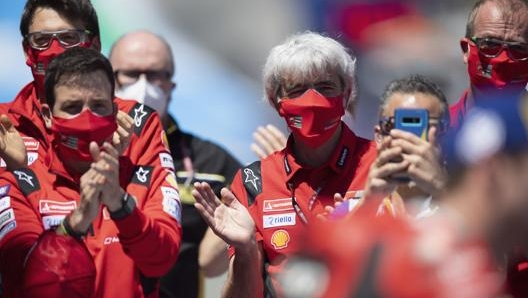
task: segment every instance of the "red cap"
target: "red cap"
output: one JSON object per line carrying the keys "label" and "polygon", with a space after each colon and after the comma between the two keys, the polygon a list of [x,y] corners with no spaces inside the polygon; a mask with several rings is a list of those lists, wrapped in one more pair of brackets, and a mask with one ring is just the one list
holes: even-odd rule
{"label": "red cap", "polygon": [[41,235],[36,245],[30,253],[25,266],[24,289],[25,297],[69,297],[74,298],[89,297],[93,297],[95,286],[96,269],[92,257],[84,244],[72,237],[67,236],[57,235],[55,231],[51,230]]}

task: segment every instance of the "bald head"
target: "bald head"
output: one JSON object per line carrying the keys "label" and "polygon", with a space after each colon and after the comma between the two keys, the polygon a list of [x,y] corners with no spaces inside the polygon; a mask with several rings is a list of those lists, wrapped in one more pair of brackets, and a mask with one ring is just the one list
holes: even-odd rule
{"label": "bald head", "polygon": [[174,62],[170,45],[161,37],[150,32],[144,31],[134,31],[123,36],[115,42],[110,52],[109,58],[114,70],[130,70],[153,71],[167,71],[171,77],[174,73]]}

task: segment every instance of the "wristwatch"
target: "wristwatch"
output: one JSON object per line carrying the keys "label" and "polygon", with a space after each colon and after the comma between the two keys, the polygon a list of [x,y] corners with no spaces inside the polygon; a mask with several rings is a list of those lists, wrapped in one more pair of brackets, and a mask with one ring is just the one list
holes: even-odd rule
{"label": "wristwatch", "polygon": [[122,219],[132,213],[136,206],[136,202],[134,198],[130,195],[126,192],[122,199],[122,207],[118,210],[113,212],[109,212],[110,214],[111,219],[116,220]]}

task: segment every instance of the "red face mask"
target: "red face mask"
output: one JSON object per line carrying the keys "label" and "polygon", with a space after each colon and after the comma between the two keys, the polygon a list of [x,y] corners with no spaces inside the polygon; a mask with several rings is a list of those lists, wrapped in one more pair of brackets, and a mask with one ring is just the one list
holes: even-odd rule
{"label": "red face mask", "polygon": [[109,139],[117,128],[116,118],[114,113],[107,116],[100,116],[95,114],[88,109],[71,118],[66,118],[52,117],[52,130],[54,134],[54,139],[57,146],[58,155],[65,159],[83,161],[93,161],[89,149],[90,142],[94,141],[100,146]]}
{"label": "red face mask", "polygon": [[497,57],[491,58],[485,56],[479,53],[478,48],[473,43],[468,43],[469,47],[468,64],[468,72],[470,79],[472,85],[480,90],[487,91],[499,89],[506,89],[513,92],[519,92],[523,90],[528,82],[528,60],[522,61],[512,60],[508,55],[507,50],[503,49]]}
{"label": "red face mask", "polygon": [[295,136],[311,147],[318,147],[327,141],[335,132],[340,124],[340,119],[344,114],[344,109],[343,96],[331,97],[326,97],[313,89],[309,89],[302,95],[294,99],[284,98],[279,102],[279,113],[286,121],[288,126]]}
{"label": "red face mask", "polygon": [[[48,48],[44,50],[39,50],[32,48],[28,45],[25,45],[29,48],[26,63],[30,67],[38,93],[36,94],[44,94],[44,85],[45,71],[52,59],[64,52],[65,50],[56,38],[53,38]],[[79,44],[79,46],[86,47],[90,47],[92,43],[88,42]]]}

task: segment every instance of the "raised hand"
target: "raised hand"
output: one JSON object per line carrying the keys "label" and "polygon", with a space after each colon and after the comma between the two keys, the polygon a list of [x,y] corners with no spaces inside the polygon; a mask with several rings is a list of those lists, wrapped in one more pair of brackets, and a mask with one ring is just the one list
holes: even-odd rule
{"label": "raised hand", "polygon": [[204,182],[201,183],[197,182],[194,185],[195,188],[192,193],[196,201],[194,205],[206,222],[217,235],[228,244],[232,245],[236,248],[242,248],[255,239],[255,224],[247,209],[237,200],[233,193],[226,188],[221,189],[222,202],[216,195],[208,184]]}
{"label": "raised hand", "polygon": [[391,135],[393,138],[391,145],[402,149],[403,160],[408,162],[407,174],[416,185],[425,192],[433,196],[439,194],[443,189],[447,180],[447,172],[440,162],[440,151],[436,143],[436,127],[432,126],[429,130],[428,136],[429,141],[424,140],[411,133],[406,132],[399,130],[392,130]]}
{"label": "raised hand", "polygon": [[387,196],[395,190],[399,183],[398,181],[391,178],[396,174],[405,173],[409,165],[409,161],[405,160],[402,160],[402,148],[390,145],[394,138],[387,136],[378,144],[378,156],[370,168],[365,190],[365,197],[372,197],[381,198]]}
{"label": "raised hand", "polygon": [[94,160],[94,161],[91,165],[91,170],[95,171],[101,177],[103,177],[103,185],[101,193],[101,200],[111,213],[118,210],[122,207],[122,199],[125,193],[119,183],[119,151],[110,144],[106,142],[103,145],[103,150],[102,152],[94,141],[90,145],[90,151]]}
{"label": "raised hand", "polygon": [[24,142],[22,138],[16,129],[7,115],[3,114],[0,117],[0,157],[2,157],[6,163],[7,169],[12,170],[19,168],[26,167],[27,165],[27,154]]}
{"label": "raised hand", "polygon": [[100,211],[101,199],[101,194],[104,183],[104,177],[92,169],[90,169],[80,177],[80,201],[79,205],[72,213],[70,217],[70,224],[73,229],[78,232],[85,233],[93,221]]}
{"label": "raised hand", "polygon": [[270,124],[269,124],[264,127],[261,126],[257,128],[253,135],[255,142],[251,144],[250,148],[261,160],[274,152],[282,149],[285,147],[287,139],[285,135],[276,127]]}
{"label": "raised hand", "polygon": [[116,118],[118,126],[116,131],[113,133],[112,143],[120,155],[123,154],[129,145],[134,125],[134,121],[132,117],[130,117],[126,112],[118,111]]}

